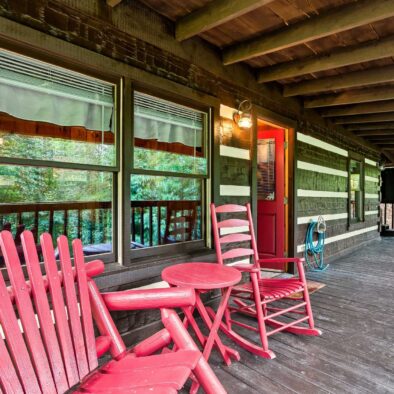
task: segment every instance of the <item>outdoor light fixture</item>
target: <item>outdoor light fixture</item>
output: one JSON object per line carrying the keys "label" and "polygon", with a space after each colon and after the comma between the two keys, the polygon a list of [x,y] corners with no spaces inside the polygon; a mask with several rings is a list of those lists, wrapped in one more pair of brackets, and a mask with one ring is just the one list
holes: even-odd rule
{"label": "outdoor light fixture", "polygon": [[233,115],[233,119],[238,125],[241,129],[249,129],[251,128],[253,124],[251,111],[252,107],[252,104],[250,100],[244,100],[239,103],[238,110]]}

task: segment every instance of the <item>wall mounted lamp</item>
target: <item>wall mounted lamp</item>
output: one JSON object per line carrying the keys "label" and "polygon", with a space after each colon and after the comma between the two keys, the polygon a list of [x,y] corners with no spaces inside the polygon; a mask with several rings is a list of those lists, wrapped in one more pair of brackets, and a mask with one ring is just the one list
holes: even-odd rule
{"label": "wall mounted lamp", "polygon": [[244,100],[239,103],[238,110],[233,115],[233,119],[238,125],[241,129],[249,129],[252,127],[253,123],[251,111],[252,107],[252,104],[250,100]]}

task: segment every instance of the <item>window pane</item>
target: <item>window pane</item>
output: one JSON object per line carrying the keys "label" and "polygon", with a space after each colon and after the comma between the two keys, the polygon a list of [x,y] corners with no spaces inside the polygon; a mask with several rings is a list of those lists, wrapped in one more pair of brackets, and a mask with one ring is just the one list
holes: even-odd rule
{"label": "window pane", "polygon": [[359,221],[362,217],[362,205],[361,170],[361,162],[352,160],[350,162],[350,182],[351,188],[350,193],[351,197],[350,206],[350,219],[354,221]]}
{"label": "window pane", "polygon": [[201,211],[202,181],[197,179],[174,177],[131,175],[131,224],[132,248],[139,248],[202,239],[202,216]]}
{"label": "window pane", "polygon": [[134,102],[134,168],[150,170],[207,175],[207,160],[205,156],[204,141],[204,134],[206,126],[206,114],[202,112],[135,91]]}
{"label": "window pane", "polygon": [[0,49],[0,156],[28,159],[35,159],[73,163],[100,165],[115,165],[114,85],[57,67],[6,51]]}
{"label": "window pane", "polygon": [[275,139],[271,138],[269,139],[258,139],[257,153],[258,169],[257,175],[258,177],[257,184],[258,200],[275,200]]}
{"label": "window pane", "polygon": [[40,233],[49,232],[55,240],[61,234],[67,235],[69,239],[81,238],[84,246],[85,255],[108,253],[112,251],[112,191],[113,185],[111,173],[53,168],[22,166],[0,165],[0,228],[12,231],[17,244],[20,245],[20,233],[25,229],[31,230],[35,236],[38,243]]}

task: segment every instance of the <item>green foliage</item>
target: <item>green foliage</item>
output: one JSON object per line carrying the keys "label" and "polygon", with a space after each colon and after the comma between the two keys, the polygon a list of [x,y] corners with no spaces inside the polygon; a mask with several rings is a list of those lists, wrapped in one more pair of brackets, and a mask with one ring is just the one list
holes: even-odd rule
{"label": "green foliage", "polygon": [[[32,204],[20,218],[14,213],[0,216],[1,223],[11,222],[14,234],[19,223],[25,224],[26,228],[33,228],[35,221],[35,210],[34,203],[69,202],[71,206],[66,215],[64,210],[54,211],[52,234],[55,238],[64,232],[65,221],[67,220],[67,234],[70,239],[80,236],[85,245],[112,242],[112,209],[85,209],[79,218],[78,211],[72,209],[71,202],[107,202],[112,201],[113,182],[112,173],[58,168],[9,165],[0,165],[0,200],[2,204]],[[114,161],[114,146],[93,144],[60,139],[37,137],[29,137],[3,132],[0,148],[0,155],[7,157],[15,157],[23,159],[38,159],[48,161],[59,161],[111,165]],[[144,201],[201,200],[202,179],[177,176],[154,176],[131,174],[130,201]],[[136,167],[148,169],[189,174],[206,174],[206,159],[202,158],[165,152],[135,148]],[[144,235],[145,246],[159,244],[163,237],[166,224],[166,207],[161,208],[160,235],[159,232],[159,208],[153,207],[151,222],[149,210],[145,208],[143,222],[140,209],[135,212],[136,240],[141,242],[141,225]],[[49,211],[39,210],[38,234],[50,230],[49,226],[50,220]],[[201,238],[201,215],[199,211],[194,238]],[[152,240],[150,240],[150,226],[152,226]]]}

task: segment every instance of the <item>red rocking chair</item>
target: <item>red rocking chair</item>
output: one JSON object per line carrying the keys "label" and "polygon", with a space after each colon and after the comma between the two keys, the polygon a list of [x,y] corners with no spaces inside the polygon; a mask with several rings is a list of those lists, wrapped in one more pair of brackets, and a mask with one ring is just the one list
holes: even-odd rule
{"label": "red rocking chair", "polygon": [[[296,258],[259,259],[253,226],[250,204],[244,206],[229,204],[216,207],[211,203],[211,213],[217,259],[220,264],[224,264],[224,260],[244,258],[252,259],[252,264],[237,263],[233,266],[242,272],[248,273],[250,279],[244,283],[234,287],[232,293],[226,316],[226,323],[222,323],[221,328],[224,333],[245,349],[260,356],[271,359],[275,357],[274,352],[268,348],[268,337],[280,331],[313,336],[321,335],[321,331],[315,328],[302,259]],[[261,270],[266,262],[271,266],[276,263],[281,267],[286,263],[296,263],[298,271],[298,278],[261,278]],[[259,333],[260,344],[256,344],[233,330],[233,325]],[[234,318],[237,312],[257,319],[257,328]],[[286,301],[284,306],[279,307],[270,305],[278,301]],[[296,293],[302,293],[301,300],[288,297]],[[224,220],[218,222],[218,215],[226,215]],[[228,217],[235,214],[237,217],[246,215],[246,219]],[[286,317],[285,321],[278,321],[279,316]],[[275,328],[269,331],[266,327],[271,326]],[[252,247],[243,247],[246,242]],[[308,325],[301,325],[305,321]]]}
{"label": "red rocking chair", "polygon": [[[0,393],[64,393],[72,389],[79,393],[176,393],[192,374],[208,394],[226,393],[174,311],[166,308],[194,305],[195,297],[193,290],[185,288],[125,291],[113,293],[101,293],[91,278],[103,272],[105,267],[101,261],[85,263],[80,239],[73,241],[74,267],[72,265],[67,238],[63,236],[58,238],[61,272],[57,267],[52,240],[50,234],[42,234],[41,241],[46,275],[42,275],[33,234],[26,230],[21,237],[29,280],[25,280],[15,244],[9,231],[0,232],[0,244],[6,265],[10,285],[8,288],[0,271]],[[160,308],[164,329],[132,348],[128,351],[108,311],[143,309]],[[98,358],[109,351],[113,359],[99,367]],[[93,321],[96,323],[100,335],[95,339]],[[173,342],[177,351],[169,352],[167,347]]]}

